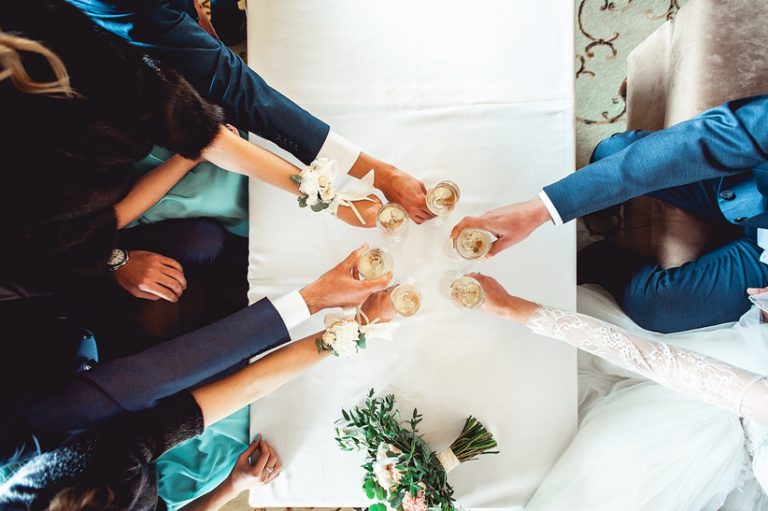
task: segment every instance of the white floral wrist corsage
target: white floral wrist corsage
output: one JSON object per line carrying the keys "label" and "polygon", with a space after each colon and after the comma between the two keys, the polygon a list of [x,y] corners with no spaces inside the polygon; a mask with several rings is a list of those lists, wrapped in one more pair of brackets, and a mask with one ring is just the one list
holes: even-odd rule
{"label": "white floral wrist corsage", "polygon": [[328,314],[324,320],[326,329],[323,335],[315,340],[318,351],[331,351],[333,355],[344,358],[350,358],[366,347],[367,340],[372,338],[391,339],[393,332],[400,326],[395,322],[381,323],[378,318],[370,321],[362,311],[358,311],[358,316],[366,322],[362,324],[355,316],[347,317],[337,314]]}
{"label": "white floral wrist corsage", "polygon": [[338,207],[346,206],[351,208],[361,223],[365,226],[365,221],[353,203],[362,200],[373,201],[369,196],[374,192],[374,175],[372,171],[365,176],[358,183],[347,190],[337,191],[334,186],[334,182],[338,174],[338,165],[335,160],[324,158],[317,158],[311,164],[307,166],[298,174],[291,176],[292,181],[299,186],[299,193],[298,202],[300,207],[308,207],[316,213],[327,209],[332,215],[337,216]]}

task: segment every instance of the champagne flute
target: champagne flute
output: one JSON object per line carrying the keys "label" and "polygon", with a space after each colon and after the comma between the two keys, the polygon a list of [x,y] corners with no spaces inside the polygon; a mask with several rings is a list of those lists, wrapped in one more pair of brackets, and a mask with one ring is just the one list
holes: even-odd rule
{"label": "champagne flute", "polygon": [[426,202],[427,207],[436,217],[435,222],[442,223],[445,217],[451,213],[455,209],[460,197],[460,191],[457,185],[451,181],[446,180],[438,183],[427,191]]}
{"label": "champagne flute", "polygon": [[458,307],[471,310],[476,309],[482,306],[485,300],[484,292],[481,283],[472,277],[456,272],[451,271],[445,273],[440,282],[440,291],[442,295],[448,299]]}
{"label": "champagne flute", "polygon": [[457,253],[464,259],[473,260],[479,259],[487,255],[490,250],[493,243],[497,238],[492,234],[486,230],[475,228],[465,228],[460,232],[455,241],[454,247]]}
{"label": "champagne flute", "polygon": [[393,265],[393,261],[388,251],[382,248],[369,248],[361,254],[358,264],[358,271],[361,280],[372,280],[377,279],[392,271]]}
{"label": "champagne flute", "polygon": [[420,311],[422,302],[422,295],[419,287],[415,280],[411,279],[407,279],[396,286],[392,291],[390,297],[394,308],[398,316],[403,317],[410,317],[415,315]]}
{"label": "champagne flute", "polygon": [[376,223],[382,237],[386,242],[395,243],[402,241],[406,234],[408,229],[409,218],[405,209],[399,204],[390,202],[381,207],[378,213]]}

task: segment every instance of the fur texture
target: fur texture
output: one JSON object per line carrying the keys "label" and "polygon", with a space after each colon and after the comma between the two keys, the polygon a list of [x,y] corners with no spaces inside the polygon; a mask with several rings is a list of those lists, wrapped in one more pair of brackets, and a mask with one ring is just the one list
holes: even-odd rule
{"label": "fur texture", "polygon": [[[153,62],[119,38],[96,27],[84,14],[62,0],[38,0],[30,1],[0,0],[0,29],[40,41],[60,56],[70,74],[72,86],[80,97],[69,99],[21,93],[7,80],[0,82],[0,277],[0,282],[16,282],[47,287],[105,270],[105,262],[114,244],[116,229],[114,206],[129,190],[134,174],[130,163],[147,155],[154,143],[194,159],[212,142],[222,120],[221,109],[204,101],[190,85],[175,72],[159,69]],[[51,79],[52,73],[41,59],[26,54],[23,62],[34,79]]]}

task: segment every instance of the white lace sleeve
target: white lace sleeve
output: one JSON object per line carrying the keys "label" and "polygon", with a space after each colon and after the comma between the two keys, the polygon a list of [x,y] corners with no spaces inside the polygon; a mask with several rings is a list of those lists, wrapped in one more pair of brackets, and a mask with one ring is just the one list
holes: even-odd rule
{"label": "white lace sleeve", "polygon": [[765,377],[733,366],[696,352],[668,345],[662,342],[638,337],[618,327],[585,315],[547,307],[539,307],[528,320],[527,327],[535,333],[560,340],[626,369],[637,373],[664,386],[739,414],[749,416],[762,423],[768,424],[768,384]]}

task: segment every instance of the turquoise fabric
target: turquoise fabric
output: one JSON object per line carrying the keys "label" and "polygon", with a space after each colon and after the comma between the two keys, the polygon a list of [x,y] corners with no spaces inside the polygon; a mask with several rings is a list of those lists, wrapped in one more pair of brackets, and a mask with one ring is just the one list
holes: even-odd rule
{"label": "turquoise fabric", "polygon": [[197,498],[209,492],[219,484],[228,476],[238,457],[250,443],[249,432],[249,407],[245,407],[234,414],[208,427],[202,434],[187,441],[168,451],[157,460],[158,485],[158,493],[168,506],[169,511],[175,511]]}
{"label": "turquoise fabric", "polygon": [[[249,407],[245,408],[209,427],[200,435],[185,442],[168,451],[157,460],[158,486],[159,495],[167,504],[169,511],[174,511],[212,490],[228,476],[238,456],[249,444]],[[205,162],[196,166],[157,204],[128,227],[170,219],[206,217],[218,219],[229,232],[244,237],[248,235],[247,178]],[[157,145],[148,156],[133,165],[142,174],[147,173],[167,160],[173,153]]]}
{"label": "turquoise fabric", "polygon": [[[141,217],[127,227],[132,227],[139,224],[153,223],[169,219],[207,217],[218,219],[229,232],[244,237],[248,236],[248,213],[247,180],[245,176],[227,171],[208,162],[204,162],[196,166],[153,207]],[[166,161],[174,153],[156,145],[149,155],[139,162],[134,163],[134,167],[143,175]]]}

